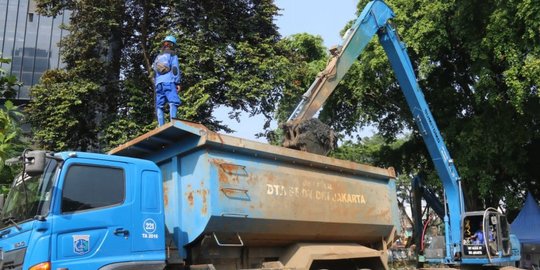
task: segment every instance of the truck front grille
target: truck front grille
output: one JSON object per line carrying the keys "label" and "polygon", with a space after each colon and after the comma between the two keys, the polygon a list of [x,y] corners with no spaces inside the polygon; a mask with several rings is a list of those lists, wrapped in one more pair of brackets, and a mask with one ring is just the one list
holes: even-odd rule
{"label": "truck front grille", "polygon": [[1,268],[3,270],[17,270],[21,269],[22,270],[22,267],[24,260],[26,249],[27,248],[22,248],[24,249],[20,249],[3,253],[3,259],[1,263],[0,262]]}

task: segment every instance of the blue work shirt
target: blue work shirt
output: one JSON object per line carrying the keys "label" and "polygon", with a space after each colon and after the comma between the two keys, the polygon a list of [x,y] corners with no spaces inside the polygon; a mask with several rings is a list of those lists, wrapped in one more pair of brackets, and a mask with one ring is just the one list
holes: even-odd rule
{"label": "blue work shirt", "polygon": [[180,84],[181,80],[181,70],[180,70],[178,58],[174,51],[166,49],[162,51],[160,55],[163,54],[169,54],[170,58],[170,71],[166,73],[160,75],[155,66],[154,64],[153,67],[155,75],[155,84],[157,85],[160,83],[169,83],[171,82],[176,84],[176,85]]}
{"label": "blue work shirt", "polygon": [[484,235],[482,231],[478,231],[473,235],[476,237],[474,243],[475,244],[484,244]]}

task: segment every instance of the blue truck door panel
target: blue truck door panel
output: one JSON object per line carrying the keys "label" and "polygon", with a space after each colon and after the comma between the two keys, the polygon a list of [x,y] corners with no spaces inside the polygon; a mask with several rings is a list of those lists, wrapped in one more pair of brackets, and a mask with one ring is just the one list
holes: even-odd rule
{"label": "blue truck door panel", "polygon": [[134,198],[134,204],[139,207],[133,207],[132,212],[133,221],[132,248],[133,252],[150,251],[162,251],[165,247],[164,220],[162,205],[163,198],[161,185],[162,185],[159,172],[151,170],[142,170],[141,177],[137,180],[141,181],[141,185],[133,185],[136,189],[135,193],[141,195]]}
{"label": "blue truck door panel", "polygon": [[56,196],[53,209],[55,213],[53,217],[52,244],[51,255],[52,269],[97,269],[112,262],[130,261],[133,225],[131,219],[133,200],[132,194],[134,174],[129,165],[124,163],[91,159],[68,159],[63,168],[58,185],[63,190]]}

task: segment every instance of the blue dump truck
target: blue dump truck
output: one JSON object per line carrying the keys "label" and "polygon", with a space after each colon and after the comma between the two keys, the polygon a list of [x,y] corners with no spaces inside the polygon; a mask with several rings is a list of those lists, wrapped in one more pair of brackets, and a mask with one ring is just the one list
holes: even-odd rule
{"label": "blue dump truck", "polygon": [[215,133],[199,124],[176,120],[113,149],[109,154],[73,152],[50,153],[42,151],[27,151],[21,156],[24,172],[15,180],[3,206],[0,234],[0,269],[61,270],[90,269],[383,269],[388,269],[386,250],[399,226],[399,219],[393,170],[369,166]]}

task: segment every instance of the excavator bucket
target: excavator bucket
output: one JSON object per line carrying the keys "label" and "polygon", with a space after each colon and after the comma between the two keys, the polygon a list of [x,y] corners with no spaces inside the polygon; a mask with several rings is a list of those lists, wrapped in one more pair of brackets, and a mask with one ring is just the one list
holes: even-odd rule
{"label": "excavator bucket", "polygon": [[337,139],[332,129],[317,118],[313,118],[302,121],[291,121],[281,125],[284,132],[284,138],[282,144],[285,147],[326,156],[332,150],[337,146]]}

